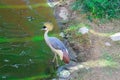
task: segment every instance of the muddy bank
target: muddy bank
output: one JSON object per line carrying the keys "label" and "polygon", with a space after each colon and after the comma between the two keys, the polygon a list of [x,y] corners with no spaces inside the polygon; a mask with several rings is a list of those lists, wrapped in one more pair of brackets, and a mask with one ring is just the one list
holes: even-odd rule
{"label": "muddy bank", "polygon": [[[71,55],[72,53],[72,58],[78,60],[68,65],[62,65],[65,67],[62,69],[66,70],[66,69],[70,72],[70,76],[67,78],[62,80],[90,80],[88,79],[95,80],[119,80],[119,74],[116,74],[120,72],[119,68],[120,66],[118,66],[120,57],[119,56],[119,41],[117,42],[113,42],[110,38],[111,33],[119,32],[119,22],[120,20],[114,20],[114,19],[110,21],[108,20],[104,20],[106,21],[102,22],[96,19],[93,19],[93,21],[88,20],[86,15],[85,14],[81,14],[76,11],[71,10],[69,3],[68,5],[64,4],[65,5],[56,5],[55,8],[53,8],[55,12],[55,16],[62,32],[61,35],[63,37],[63,41],[66,46],[67,46],[70,53]],[[83,35],[84,34],[79,33],[79,31],[81,27],[86,27],[90,30],[89,31],[88,33]],[[115,76],[114,77],[114,78],[110,76],[111,75]],[[68,0],[68,2],[70,1],[72,0]],[[73,0],[71,1],[75,2]],[[63,9],[62,11],[60,10]],[[60,12],[61,14],[59,14]],[[62,16],[60,15],[62,14]],[[73,73],[72,71],[73,69]]]}

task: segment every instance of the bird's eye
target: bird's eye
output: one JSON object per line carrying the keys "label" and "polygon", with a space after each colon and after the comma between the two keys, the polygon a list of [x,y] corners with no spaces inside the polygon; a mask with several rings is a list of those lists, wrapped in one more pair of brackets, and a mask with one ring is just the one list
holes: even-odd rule
{"label": "bird's eye", "polygon": [[43,26],[43,28],[46,28],[46,26]]}

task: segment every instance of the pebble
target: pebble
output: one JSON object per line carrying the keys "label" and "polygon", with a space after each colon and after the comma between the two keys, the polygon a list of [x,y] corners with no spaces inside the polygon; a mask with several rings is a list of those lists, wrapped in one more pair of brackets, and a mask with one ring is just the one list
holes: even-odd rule
{"label": "pebble", "polygon": [[110,36],[110,38],[114,41],[120,41],[120,32],[118,33],[116,33]]}
{"label": "pebble", "polygon": [[88,33],[89,29],[85,27],[81,27],[83,28],[80,28],[78,32],[82,34],[84,34]]}
{"label": "pebble", "polygon": [[68,78],[70,76],[70,72],[67,70],[62,70],[62,71],[58,73],[58,76],[61,78]]}
{"label": "pebble", "polygon": [[63,38],[64,36],[65,38],[65,35],[62,31],[59,35],[60,36]]}
{"label": "pebble", "polygon": [[111,45],[109,42],[105,42],[106,47],[107,46],[111,46]]}
{"label": "pebble", "polygon": [[59,16],[64,20],[68,20],[68,14],[69,16],[68,10],[64,7],[62,7],[60,11]]}

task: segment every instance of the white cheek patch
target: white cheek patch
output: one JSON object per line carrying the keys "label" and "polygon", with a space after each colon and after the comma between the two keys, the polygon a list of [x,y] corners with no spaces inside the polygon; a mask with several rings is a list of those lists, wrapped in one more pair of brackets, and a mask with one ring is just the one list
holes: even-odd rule
{"label": "white cheek patch", "polygon": [[47,30],[47,28],[43,29],[46,30]]}

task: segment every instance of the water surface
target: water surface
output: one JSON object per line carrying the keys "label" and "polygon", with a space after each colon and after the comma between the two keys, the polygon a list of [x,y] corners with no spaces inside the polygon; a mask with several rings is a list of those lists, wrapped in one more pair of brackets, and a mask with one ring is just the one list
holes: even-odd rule
{"label": "water surface", "polygon": [[43,25],[44,22],[49,21],[53,22],[56,27],[53,32],[57,32],[58,31],[57,26],[53,13],[52,9],[48,7],[47,3],[46,5],[46,0],[0,0],[0,80],[5,79],[9,79],[7,80],[13,79],[11,80],[22,79],[27,79],[31,80],[36,79],[41,79],[46,77],[50,77],[54,71],[53,67],[50,63],[51,59],[52,59],[53,55],[51,51],[48,47],[44,41],[43,34],[44,32],[40,30]]}

